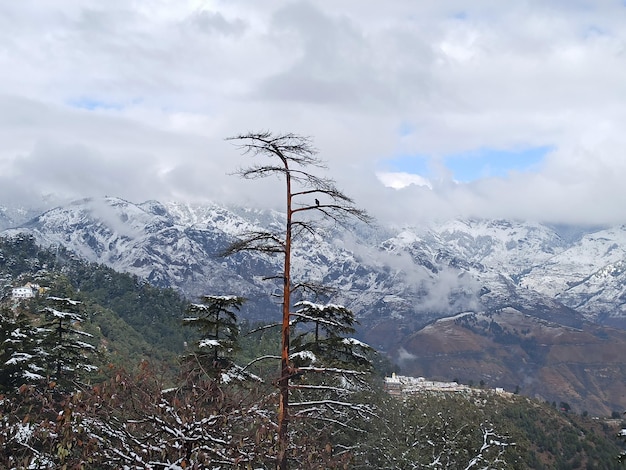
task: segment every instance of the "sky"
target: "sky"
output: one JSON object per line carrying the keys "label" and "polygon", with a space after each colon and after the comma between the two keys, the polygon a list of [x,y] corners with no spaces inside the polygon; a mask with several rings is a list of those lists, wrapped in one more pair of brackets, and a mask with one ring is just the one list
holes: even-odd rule
{"label": "sky", "polygon": [[609,0],[443,1],[281,0],[21,0],[0,3],[0,203],[29,205],[108,195],[139,202],[147,200],[233,203],[281,209],[284,191],[278,180],[244,181],[232,174],[250,163],[226,137],[253,131],[291,132],[310,137],[328,167],[324,174],[381,222],[408,225],[456,217],[511,218],[563,224],[626,224],[626,2]]}

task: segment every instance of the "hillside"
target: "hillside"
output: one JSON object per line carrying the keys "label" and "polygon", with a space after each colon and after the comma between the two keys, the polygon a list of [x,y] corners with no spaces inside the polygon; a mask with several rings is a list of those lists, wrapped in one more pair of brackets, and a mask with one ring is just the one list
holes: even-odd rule
{"label": "hillside", "polygon": [[[484,380],[495,386],[516,387],[531,395],[558,401],[563,396],[581,409],[601,414],[626,407],[626,398],[619,388],[606,387],[606,382],[626,383],[622,364],[615,356],[615,350],[626,350],[623,335],[610,327],[625,327],[626,270],[621,268],[626,259],[626,227],[598,228],[555,227],[529,222],[497,220],[457,220],[420,227],[390,227],[355,225],[346,229],[318,221],[318,234],[303,233],[294,244],[293,281],[315,282],[331,287],[326,297],[317,300],[345,305],[355,312],[360,323],[358,335],[377,349],[387,353],[392,361],[416,374],[435,374],[443,379]],[[261,253],[244,253],[224,258],[219,254],[242,233],[281,228],[285,216],[278,212],[224,206],[214,203],[199,205],[150,201],[138,204],[111,197],[83,200],[48,211],[14,229],[5,231],[6,236],[26,233],[45,246],[64,247],[87,260],[130,274],[159,287],[173,288],[190,300],[201,294],[240,294],[248,299],[241,316],[252,321],[276,322],[279,310],[274,293],[280,291],[280,259]],[[527,347],[518,356],[531,364],[526,368],[507,358],[512,355],[503,338],[492,338],[493,332],[459,329],[460,344],[448,341],[436,321],[466,312],[487,317],[512,309],[522,314],[519,326],[509,328],[504,320],[501,326],[509,331],[506,341]],[[543,321],[553,325],[554,337],[572,335],[572,331],[583,330],[584,334],[573,337],[566,350],[572,361],[554,353],[563,347],[529,340]],[[474,344],[477,351],[457,350],[463,343]],[[599,349],[612,363],[606,366],[595,353]],[[420,357],[428,358],[428,369],[419,369]],[[421,339],[430,335],[425,347],[419,346]],[[473,363],[463,355],[471,353],[476,358]],[[594,343],[592,337],[612,339]],[[439,359],[431,360],[435,350]],[[132,323],[132,314],[124,319]],[[530,329],[532,335],[520,333]]]}
{"label": "hillside", "polygon": [[185,341],[189,339],[190,332],[183,329],[181,319],[187,302],[171,289],[156,288],[134,276],[117,272],[107,266],[87,262],[61,247],[47,249],[39,247],[30,236],[18,236],[11,238],[0,238],[0,281],[2,285],[1,298],[4,303],[16,304],[11,299],[11,287],[21,286],[28,282],[34,282],[49,289],[44,295],[24,303],[23,307],[35,313],[47,295],[69,297],[81,302],[81,312],[89,318],[83,328],[95,336],[95,341],[106,354],[107,360],[122,364],[133,364],[143,357],[166,359],[182,352]]}
{"label": "hillside", "polygon": [[456,379],[463,383],[482,384],[492,387],[497,386],[542,400],[559,403],[566,402],[578,413],[586,411],[594,415],[609,416],[614,411],[622,411],[626,396],[626,363],[624,359],[626,331],[601,326],[585,322],[577,327],[569,327],[541,319],[508,307],[501,311],[485,314],[468,313],[440,320],[412,334],[399,345],[400,367],[404,374],[449,380]]}
{"label": "hillside", "polygon": [[[318,235],[301,234],[295,245],[294,277],[324,283],[337,289],[333,299],[353,309],[365,323],[376,323],[378,319],[391,317],[411,328],[466,310],[491,310],[517,304],[532,310],[538,304],[550,310],[569,308],[593,322],[620,324],[626,316],[626,308],[620,299],[626,296],[626,270],[621,268],[626,259],[626,227],[598,228],[558,228],[530,222],[495,220],[459,220],[425,226],[392,227],[355,225],[346,229],[320,222]],[[263,309],[271,309],[272,299],[266,294],[277,287],[263,278],[275,274],[280,262],[266,255],[246,253],[224,258],[219,255],[239,234],[261,230],[280,230],[285,216],[278,212],[224,206],[214,203],[199,205],[150,201],[140,204],[109,197],[82,200],[46,212],[3,233],[29,233],[42,245],[62,245],[89,261],[105,264],[121,272],[128,272],[161,287],[174,287],[189,297],[201,295],[209,284],[212,289],[226,292],[234,289],[259,303]]]}
{"label": "hillside", "polygon": [[371,460],[377,468],[404,468],[400,462],[410,462],[418,468],[469,468],[468,463],[478,454],[476,444],[481,442],[486,450],[483,454],[484,459],[474,459],[479,468],[502,468],[526,470],[596,468],[621,469],[616,457],[621,446],[617,436],[620,424],[619,420],[598,420],[562,411],[557,407],[518,395],[493,393],[493,391],[474,389],[468,393],[419,392],[401,400],[387,401],[384,407],[389,429],[382,427],[373,429],[367,440],[373,450]]}
{"label": "hillside", "polygon": [[[333,446],[324,440],[329,438],[314,422],[299,438],[295,461],[309,462],[308,451],[340,468],[405,468],[407,464],[427,466],[438,462],[446,468],[464,468],[474,460],[493,468],[534,469],[619,468],[616,458],[620,448],[616,435],[622,423],[583,417],[574,413],[579,403],[594,405],[584,410],[605,415],[605,406],[623,393],[623,382],[610,371],[620,366],[624,332],[591,324],[579,318],[568,327],[510,309],[488,314],[467,313],[439,320],[411,335],[397,347],[403,373],[419,373],[418,365],[425,367],[422,375],[437,376],[440,370],[455,372],[457,378],[485,382],[484,390],[475,388],[467,393],[420,393],[400,401],[377,388],[353,398],[375,407],[375,413],[356,414],[349,426],[337,426],[332,435]],[[176,424],[180,413],[188,413],[186,405],[192,399],[194,414],[213,413],[194,397],[182,398],[183,391],[195,393],[193,388],[180,388],[171,403],[165,394],[168,386],[161,372],[150,370],[144,362],[137,373],[125,373],[142,358],[167,360],[180,354],[185,337],[179,317],[186,302],[171,290],[155,288],[133,276],[117,273],[109,267],[81,260],[63,248],[40,249],[30,237],[0,238],[0,267],[6,301],[10,285],[33,281],[50,286],[54,293],[80,298],[88,318],[84,329],[95,334],[96,343],[106,351],[107,360],[118,364],[111,377],[71,398],[38,396],[34,391],[1,401],[5,432],[0,432],[0,463],[8,463],[18,454],[23,462],[36,455],[50,462],[81,460],[85,451],[94,465],[102,458],[102,468],[110,468],[110,444],[103,448],[97,444],[98,426],[110,433],[110,423],[150,418],[152,411],[167,409],[172,416],[158,414],[160,419],[175,419],[163,424],[166,437]],[[246,437],[245,430],[262,428],[275,411],[271,381],[277,371],[266,368],[266,384],[244,393],[252,412],[240,414],[241,389],[222,387],[220,403],[236,400],[231,419],[241,416],[262,420],[238,429],[237,442],[255,443],[260,435]],[[486,390],[498,382],[517,383],[509,374],[516,367],[539,378],[520,387],[520,393],[538,396],[538,400]],[[271,336],[261,341],[255,337],[243,337],[241,358],[271,353]],[[30,443],[39,449],[35,455],[13,438],[25,418],[42,426],[41,434],[30,428]],[[550,399],[529,386],[545,381],[547,391],[562,388],[567,392],[555,398],[558,408],[543,402]],[[582,398],[574,375],[582,370],[587,375],[582,388],[593,391]],[[59,416],[66,412],[70,402],[74,420],[46,421],[48,415]],[[169,440],[162,442],[171,457],[182,448]],[[127,399],[136,400],[129,415],[118,412]],[[74,449],[65,457],[59,457],[59,436],[63,436],[63,449]],[[65,426],[63,433],[49,432],[47,426]],[[209,440],[204,447],[211,447],[216,434],[196,438]],[[545,374],[558,369],[557,364],[565,372],[552,378]],[[562,401],[572,406],[572,413],[559,410]],[[78,422],[91,422],[88,435]],[[151,433],[135,443],[156,437]],[[350,452],[341,450],[349,442]],[[190,433],[194,426],[180,431]]]}

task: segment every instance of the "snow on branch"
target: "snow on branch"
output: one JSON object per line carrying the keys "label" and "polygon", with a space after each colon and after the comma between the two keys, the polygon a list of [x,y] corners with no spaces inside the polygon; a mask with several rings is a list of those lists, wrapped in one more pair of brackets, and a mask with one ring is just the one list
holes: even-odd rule
{"label": "snow on branch", "polygon": [[290,403],[290,406],[297,407],[308,407],[331,406],[339,406],[343,408],[347,408],[355,410],[364,411],[371,411],[371,406],[363,404],[350,402],[341,401],[333,400],[327,399],[329,400],[320,400],[301,402],[294,402]]}
{"label": "snow on branch", "polygon": [[204,339],[200,341],[198,345],[199,348],[203,348],[208,347],[208,348],[215,347],[220,347],[221,345],[220,341],[212,339]]}
{"label": "snow on branch", "polygon": [[338,392],[343,394],[354,393],[357,391],[351,390],[344,387],[337,387],[322,385],[295,385],[291,384],[289,389],[306,390],[312,390],[331,391]]}
{"label": "snow on branch", "polygon": [[81,315],[71,312],[62,312],[50,307],[45,307],[44,312],[56,318],[80,322],[81,322],[85,319]]}
{"label": "snow on branch", "polygon": [[295,313],[299,313],[308,309],[323,312],[330,310],[332,311],[349,310],[345,306],[333,304],[320,304],[308,301],[299,301],[293,306],[298,307],[304,307]]}
{"label": "snow on branch", "polygon": [[60,303],[64,303],[71,306],[76,306],[81,304],[81,302],[79,301],[68,298],[63,298],[52,296],[48,296],[47,299],[48,300]]}
{"label": "snow on branch", "polygon": [[289,314],[293,317],[296,317],[297,319],[301,319],[305,321],[314,322],[324,325],[343,327],[344,325],[343,323],[319,317],[315,317],[298,312],[296,312]]}
{"label": "snow on branch", "polygon": [[354,338],[343,338],[342,343],[346,345],[356,346],[360,347],[364,349],[372,349],[369,345]]}
{"label": "snow on branch", "polygon": [[303,360],[307,360],[311,362],[312,363],[316,362],[317,359],[315,355],[312,351],[304,350],[306,351],[301,351],[294,353],[289,356],[289,359],[292,360],[297,358]]}
{"label": "snow on branch", "polygon": [[350,369],[346,369],[327,367],[312,367],[309,366],[305,367],[299,367],[298,370],[304,372],[335,373],[349,375],[360,375],[362,376],[369,375],[369,372],[365,371],[359,371]]}
{"label": "snow on branch", "polygon": [[281,360],[281,356],[271,355],[266,355],[254,359],[241,369],[245,370],[249,367],[256,363],[261,361],[270,359],[279,361]]}
{"label": "snow on branch", "polygon": [[[472,458],[464,470],[469,470],[482,463],[482,468],[489,468],[491,464],[502,461],[499,459],[505,452],[507,447],[515,445],[514,443],[508,443],[503,440],[504,438],[495,433],[493,428],[486,429],[481,427],[483,434],[483,443],[476,456]],[[497,449],[497,453],[495,457],[489,459],[486,455],[487,451],[493,448]]]}

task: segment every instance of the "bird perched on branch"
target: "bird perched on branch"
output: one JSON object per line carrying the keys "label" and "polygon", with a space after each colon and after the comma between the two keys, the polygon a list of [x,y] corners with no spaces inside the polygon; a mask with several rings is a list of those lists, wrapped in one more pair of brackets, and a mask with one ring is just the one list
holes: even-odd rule
{"label": "bird perched on branch", "polygon": [[320,203],[318,199],[316,197],[315,202],[315,203],[318,207],[320,204]]}

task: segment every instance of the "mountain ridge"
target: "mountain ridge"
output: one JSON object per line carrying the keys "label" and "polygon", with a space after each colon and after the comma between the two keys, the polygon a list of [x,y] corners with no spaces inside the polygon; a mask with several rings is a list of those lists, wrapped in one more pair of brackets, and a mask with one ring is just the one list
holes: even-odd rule
{"label": "mountain ridge", "polygon": [[[423,226],[385,227],[354,224],[349,231],[313,219],[320,230],[317,234],[304,234],[293,247],[293,279],[320,283],[333,289],[327,297],[314,299],[342,304],[354,311],[360,323],[358,334],[397,362],[402,359],[402,347],[409,355],[424,354],[419,348],[412,349],[412,337],[439,320],[467,311],[475,315],[497,315],[508,308],[519,312],[528,324],[517,329],[515,342],[525,340],[520,330],[533,329],[536,321],[552,322],[569,335],[567,328],[590,330],[608,325],[626,328],[626,226],[586,230],[574,229],[564,237],[549,225],[516,221],[468,219]],[[118,271],[129,272],[160,287],[173,287],[190,299],[203,294],[237,294],[249,299],[241,315],[253,321],[275,322],[278,318],[281,260],[262,253],[240,253],[226,258],[219,256],[241,233],[262,230],[282,230],[285,215],[276,211],[224,206],[216,203],[198,204],[151,201],[137,204],[115,197],[95,199],[85,199],[47,211],[13,229],[4,230],[4,235],[26,232],[44,246],[61,245],[92,262],[103,263]],[[572,401],[583,399],[589,379],[583,362],[567,368],[577,370],[578,383]],[[484,345],[491,354],[483,358],[482,363],[498,362],[505,351],[488,345],[487,332],[470,339]],[[594,406],[603,410],[620,405],[626,407],[626,398],[615,395]],[[618,368],[609,375],[623,384],[626,372]],[[511,373],[506,386],[529,378]],[[554,396],[544,390],[528,390],[538,396]],[[442,368],[436,373],[449,380],[451,372]],[[610,336],[621,337],[607,330],[601,334]],[[474,375],[482,376],[474,367]]]}
{"label": "mountain ridge", "polygon": [[[342,290],[347,301],[364,310],[363,303],[353,299],[364,296],[376,302],[405,301],[413,303],[413,312],[428,317],[427,321],[468,309],[493,309],[534,296],[534,301],[555,302],[579,312],[592,321],[613,317],[626,317],[626,226],[604,228],[568,241],[547,225],[514,221],[467,219],[420,227],[413,226],[372,228],[356,224],[353,232],[343,232],[336,227],[322,227],[322,234],[305,236],[294,248],[294,276],[315,279]],[[62,244],[88,260],[104,263],[120,271],[133,273],[160,286],[175,287],[188,296],[202,295],[203,275],[213,281],[230,278],[260,294],[269,287],[258,279],[276,271],[279,264],[268,256],[241,254],[233,258],[220,258],[220,254],[238,234],[256,230],[280,230],[284,221],[284,213],[210,204],[162,203],[155,200],[137,204],[117,198],[85,199],[47,211],[25,223],[0,233],[30,232],[42,245]],[[217,283],[216,288],[228,288],[228,282]],[[367,292],[380,294],[367,296]]]}

